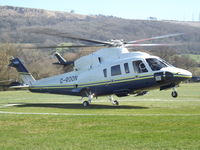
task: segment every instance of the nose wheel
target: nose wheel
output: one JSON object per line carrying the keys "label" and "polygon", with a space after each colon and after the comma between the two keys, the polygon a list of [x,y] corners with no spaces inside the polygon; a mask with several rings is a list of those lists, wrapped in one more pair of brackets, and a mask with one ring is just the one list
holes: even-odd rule
{"label": "nose wheel", "polygon": [[172,97],[176,98],[178,95],[179,94],[175,91],[174,91],[171,93]]}
{"label": "nose wheel", "polygon": [[119,102],[118,101],[113,99],[113,95],[111,95],[110,94],[109,99],[112,104],[117,106],[118,104],[119,106]]}
{"label": "nose wheel", "polygon": [[114,104],[112,105],[119,105],[119,102],[116,100],[115,99],[112,103]]}
{"label": "nose wheel", "polygon": [[174,98],[178,97],[178,94],[175,88],[173,88],[173,90],[171,94],[172,97]]}

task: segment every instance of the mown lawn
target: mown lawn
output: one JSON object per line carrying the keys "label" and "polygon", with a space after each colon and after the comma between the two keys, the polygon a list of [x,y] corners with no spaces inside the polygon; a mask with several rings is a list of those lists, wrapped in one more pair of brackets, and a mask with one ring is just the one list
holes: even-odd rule
{"label": "mown lawn", "polygon": [[[0,149],[11,150],[15,149],[24,150],[31,149],[38,150],[42,150],[85,149],[96,149],[100,150],[105,149],[123,150],[132,149],[200,149],[200,84],[184,84],[178,89],[179,93],[179,97],[175,99],[171,97],[171,90],[165,91],[152,91],[147,95],[140,97],[126,97],[120,99],[120,106],[113,106],[107,101],[107,97],[103,97],[95,100],[91,106],[87,108],[83,108],[78,97],[65,96],[59,95],[37,94],[24,91],[0,92]],[[8,104],[21,104],[11,107],[1,107]],[[4,112],[11,112],[14,114],[8,114]],[[37,114],[39,113],[50,113],[48,114]]]}

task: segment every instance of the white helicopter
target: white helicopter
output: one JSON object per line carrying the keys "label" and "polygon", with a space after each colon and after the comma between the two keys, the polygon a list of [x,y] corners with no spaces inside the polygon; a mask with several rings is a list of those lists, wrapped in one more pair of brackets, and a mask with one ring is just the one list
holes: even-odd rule
{"label": "white helicopter", "polygon": [[[139,42],[181,35],[180,32],[176,34],[172,34],[145,39],[127,42],[121,40],[101,41],[74,37],[63,34],[58,35],[60,36],[95,43],[95,45],[80,45],[66,46],[69,47],[99,47],[105,46],[108,48],[103,48],[86,56],[80,58],[73,62],[68,62],[58,53],[55,54],[59,61],[57,64],[66,65],[73,64],[74,68],[73,71],[47,78],[36,80],[34,78],[28,71],[20,59],[16,58],[11,59],[9,66],[15,67],[19,73],[23,83],[22,88],[28,88],[31,92],[60,94],[80,96],[83,98],[87,97],[88,99],[82,102],[84,107],[89,106],[94,97],[108,95],[111,102],[115,105],[119,105],[118,101],[113,99],[113,95],[120,97],[131,95],[135,95],[137,96],[146,94],[149,91],[153,89],[158,89],[163,90],[171,88],[173,89],[172,94],[173,98],[178,96],[176,89],[176,87],[181,82],[192,77],[192,73],[186,70],[175,67],[171,65],[157,56],[153,56],[143,52],[129,52],[128,47],[141,46],[170,46],[170,44],[138,44]],[[39,48],[56,48],[60,46],[49,46],[47,47],[36,47]]]}

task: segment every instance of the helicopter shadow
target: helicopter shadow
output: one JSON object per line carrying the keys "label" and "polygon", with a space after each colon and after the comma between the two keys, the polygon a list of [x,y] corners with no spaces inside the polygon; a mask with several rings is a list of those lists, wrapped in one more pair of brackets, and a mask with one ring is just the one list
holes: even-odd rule
{"label": "helicopter shadow", "polygon": [[24,103],[20,105],[15,106],[18,107],[38,107],[49,108],[53,108],[70,109],[148,109],[148,107],[138,106],[121,105],[117,106],[111,105],[107,105],[93,104],[89,105],[91,106],[85,107],[81,104],[73,103],[68,104],[56,103]]}

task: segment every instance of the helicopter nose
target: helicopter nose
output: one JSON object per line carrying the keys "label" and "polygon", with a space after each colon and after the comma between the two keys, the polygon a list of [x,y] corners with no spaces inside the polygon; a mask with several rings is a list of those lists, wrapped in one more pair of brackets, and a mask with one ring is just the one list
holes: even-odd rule
{"label": "helicopter nose", "polygon": [[177,73],[176,72],[175,77],[177,77],[182,80],[186,80],[192,78],[192,73],[190,71],[182,69],[179,69]]}

